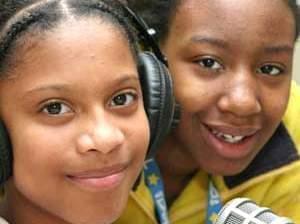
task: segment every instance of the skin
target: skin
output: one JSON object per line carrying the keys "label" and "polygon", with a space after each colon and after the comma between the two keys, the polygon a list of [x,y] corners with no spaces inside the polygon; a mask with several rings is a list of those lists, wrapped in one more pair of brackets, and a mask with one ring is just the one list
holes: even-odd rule
{"label": "skin", "polygon": [[[11,71],[11,78],[0,81],[0,100],[1,116],[9,131],[13,146],[14,162],[13,167],[14,175],[6,184],[6,198],[2,208],[2,215],[12,223],[76,224],[91,223],[111,223],[118,217],[125,206],[129,192],[142,167],[149,140],[149,130],[147,118],[143,107],[142,94],[135,62],[127,41],[119,29],[107,22],[84,18],[66,21],[54,30],[32,41],[25,46],[27,53],[20,56],[16,67]],[[24,49],[17,49],[17,53],[24,52]]]}
{"label": "skin", "polygon": [[[169,34],[161,46],[169,61],[171,74],[173,75],[176,97],[182,108],[182,116],[180,124],[173,134],[169,137],[159,153],[158,160],[165,183],[167,198],[169,205],[179,195],[190,179],[199,169],[214,175],[234,175],[245,169],[273,134],[280,122],[285,111],[289,96],[291,77],[295,30],[295,22],[290,9],[282,0],[273,1],[271,5],[269,0],[245,0],[241,1],[221,0],[203,0],[200,5],[198,0],[187,0],[182,2],[171,22]],[[229,143],[213,134],[215,132],[237,136],[246,136],[243,140],[235,143]]]}

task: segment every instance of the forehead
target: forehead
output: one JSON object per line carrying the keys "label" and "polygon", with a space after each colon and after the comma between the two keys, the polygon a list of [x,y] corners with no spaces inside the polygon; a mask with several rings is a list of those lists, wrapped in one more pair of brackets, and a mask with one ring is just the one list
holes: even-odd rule
{"label": "forehead", "polygon": [[60,69],[64,71],[78,70],[78,72],[85,70],[86,73],[96,70],[101,71],[108,64],[110,68],[113,63],[117,64],[122,59],[124,63],[123,67],[135,66],[134,57],[128,41],[118,26],[104,20],[94,19],[88,19],[84,19],[65,21],[52,29],[37,35],[33,33],[26,37],[24,41],[19,42],[15,52],[16,55],[14,64],[14,68],[10,74],[17,77],[27,74],[36,74],[37,77],[44,77],[45,70],[54,73]]}
{"label": "forehead", "polygon": [[267,36],[267,38],[276,38],[283,33],[288,37],[294,38],[295,33],[295,21],[291,10],[285,0],[245,0],[241,1],[231,0],[186,0],[181,2],[177,10],[171,25],[171,34],[174,32],[175,36],[186,33],[198,32],[217,33],[221,38],[229,36],[233,38],[240,39],[240,35],[252,37],[258,37]]}
{"label": "forehead", "polygon": [[96,18],[79,18],[69,19],[61,22],[56,26],[49,30],[41,31],[41,32],[33,30],[26,34],[17,42],[16,55],[20,61],[24,62],[37,61],[42,58],[47,53],[48,56],[52,51],[55,54],[65,54],[69,57],[74,57],[74,55],[81,55],[88,54],[92,55],[97,49],[113,48],[124,47],[130,51],[130,45],[125,33],[120,26],[113,23],[106,18],[104,19],[98,17]]}
{"label": "forehead", "polygon": [[[66,21],[52,30],[46,32],[40,35],[34,36],[35,44],[31,44],[27,48],[27,52],[19,57],[15,64],[14,69],[10,72],[11,78],[1,83],[3,88],[11,89],[10,94],[14,92],[20,95],[29,90],[40,86],[49,86],[66,85],[78,90],[85,90],[88,94],[96,89],[99,93],[99,87],[107,86],[111,88],[120,80],[127,77],[137,77],[136,64],[128,42],[118,29],[109,23],[95,22],[95,20],[88,20],[78,20]],[[21,53],[17,49],[16,53]]]}
{"label": "forehead", "polygon": [[[67,21],[62,21],[55,29],[50,32],[50,35],[46,35],[46,39],[55,39],[59,40],[63,44],[69,44],[67,43],[73,44],[77,46],[80,46],[82,42],[94,44],[98,44],[103,45],[108,44],[112,41],[116,39],[120,41],[127,42],[126,36],[124,32],[120,26],[114,23],[107,18],[92,18],[80,17],[78,18],[70,19]],[[100,42],[98,40],[99,38]]]}
{"label": "forehead", "polygon": [[[200,13],[199,16],[202,14],[211,15],[224,19],[228,18],[237,19],[244,18],[249,16],[254,17],[258,17],[266,15],[272,19],[284,14],[285,17],[288,14],[292,15],[292,12],[288,5],[287,0],[245,0],[241,1],[231,0],[185,0],[180,2],[179,6],[177,6],[177,12],[185,12],[189,10],[192,14],[193,12]],[[239,15],[239,17],[231,17],[235,15]]]}

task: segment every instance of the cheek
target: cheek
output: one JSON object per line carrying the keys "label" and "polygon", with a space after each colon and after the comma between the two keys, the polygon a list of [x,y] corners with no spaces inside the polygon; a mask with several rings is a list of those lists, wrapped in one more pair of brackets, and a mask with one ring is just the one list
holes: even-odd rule
{"label": "cheek", "polygon": [[143,158],[142,163],[144,159],[150,142],[150,132],[148,120],[145,113],[143,112],[139,115],[138,119],[127,124],[127,128],[130,128],[130,138],[128,139],[129,143],[132,147],[128,147],[136,150],[135,151],[136,155],[138,155],[139,159]]}
{"label": "cheek", "polygon": [[63,164],[62,150],[67,147],[66,142],[68,142],[67,138],[54,131],[47,131],[47,129],[36,126],[32,123],[29,125],[24,125],[24,127],[13,129],[12,134],[14,165],[14,175],[17,181],[20,180],[28,183],[32,183],[33,185],[38,184],[37,182],[45,181],[52,175],[57,172],[61,164]]}
{"label": "cheek", "polygon": [[198,68],[194,65],[190,63],[178,60],[177,63],[173,61],[173,66],[174,67],[170,66],[170,72],[172,76],[174,84],[174,91],[176,99],[180,104],[183,109],[189,112],[211,108],[209,107],[214,104],[218,92],[223,85],[220,81],[214,79],[206,74],[200,74]]}
{"label": "cheek", "polygon": [[64,162],[60,152],[56,151],[57,147],[51,139],[52,138],[43,138],[40,136],[37,142],[35,137],[30,138],[26,135],[21,135],[16,142],[13,150],[14,156],[13,177],[14,183],[18,191],[24,196],[29,199],[37,205],[41,206],[41,202],[46,203],[48,199],[44,195],[52,195],[56,194],[59,195],[58,186],[60,186],[61,181],[60,179],[61,169]]}
{"label": "cheek", "polygon": [[[126,136],[126,149],[127,149],[130,156],[132,158],[133,166],[132,172],[136,172],[134,173],[140,172],[141,169],[147,152],[150,140],[150,132],[148,120],[146,114],[143,109],[138,111],[135,115],[122,120],[122,129],[124,134],[125,132]],[[140,108],[143,108],[142,104]]]}
{"label": "cheek", "polygon": [[275,89],[271,91],[264,91],[264,94],[262,99],[261,100],[263,111],[265,115],[267,122],[275,124],[274,125],[274,126],[278,124],[281,121],[284,114],[286,110],[289,98],[289,88],[287,85],[285,88],[281,88]]}
{"label": "cheek", "polygon": [[175,87],[175,96],[181,107],[183,114],[187,114],[187,118],[195,114],[201,114],[205,113],[215,107],[217,103],[217,95],[218,95],[217,91],[213,91],[215,83],[209,82],[211,83],[206,83],[198,79],[190,78],[191,77],[182,78],[180,77],[174,81]]}

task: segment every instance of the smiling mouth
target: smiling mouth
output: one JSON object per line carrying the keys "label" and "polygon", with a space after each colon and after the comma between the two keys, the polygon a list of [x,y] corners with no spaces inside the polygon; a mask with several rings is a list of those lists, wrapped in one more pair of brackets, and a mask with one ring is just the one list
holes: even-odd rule
{"label": "smiling mouth", "polygon": [[82,188],[94,191],[98,191],[109,190],[113,189],[119,186],[125,178],[126,174],[126,171],[127,167],[125,166],[120,166],[120,167],[109,170],[111,169],[95,170],[87,171],[72,175],[67,175],[67,178],[73,183],[74,183]]}
{"label": "smiling mouth", "polygon": [[242,142],[247,136],[236,136],[216,131],[217,130],[210,129],[211,133],[219,139],[225,141],[225,142],[234,144]]}
{"label": "smiling mouth", "polygon": [[256,133],[250,133],[246,135],[235,135],[222,132],[215,129],[206,125],[205,125],[211,134],[213,135],[218,139],[227,143],[233,144],[237,144],[241,143],[246,139],[254,135]]}

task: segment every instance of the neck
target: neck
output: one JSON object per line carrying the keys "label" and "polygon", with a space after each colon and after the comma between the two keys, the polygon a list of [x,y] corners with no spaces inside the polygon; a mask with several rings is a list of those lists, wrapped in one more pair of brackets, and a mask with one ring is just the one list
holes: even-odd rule
{"label": "neck", "polygon": [[181,143],[177,140],[176,136],[170,135],[166,140],[159,150],[156,159],[160,169],[164,183],[166,197],[168,208],[172,204],[184,189],[197,171],[197,166],[195,162],[191,156],[187,152],[185,148],[183,148]]}

